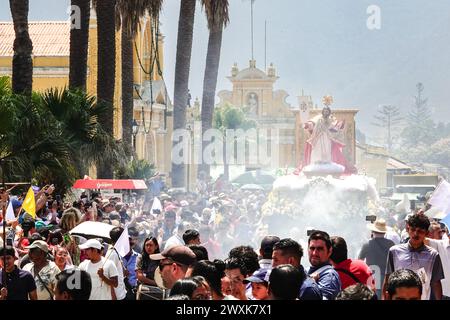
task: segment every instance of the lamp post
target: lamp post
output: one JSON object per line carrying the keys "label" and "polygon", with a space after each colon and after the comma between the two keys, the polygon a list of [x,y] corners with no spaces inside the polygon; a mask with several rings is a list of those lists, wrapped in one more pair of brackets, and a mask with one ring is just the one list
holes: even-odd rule
{"label": "lamp post", "polygon": [[188,126],[186,128],[189,133],[189,137],[188,148],[187,153],[188,151],[188,156],[187,171],[187,187],[186,189],[189,193],[190,189],[190,173],[191,155],[191,143],[192,129],[190,125],[186,125]]}
{"label": "lamp post", "polygon": [[136,152],[136,141],[137,135],[139,131],[139,125],[136,120],[137,119],[133,119],[132,126],[133,144],[133,150],[135,154]]}

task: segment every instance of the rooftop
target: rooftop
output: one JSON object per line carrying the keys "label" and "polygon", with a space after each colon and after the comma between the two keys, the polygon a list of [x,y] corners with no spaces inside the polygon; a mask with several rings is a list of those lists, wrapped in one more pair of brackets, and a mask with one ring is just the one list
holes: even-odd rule
{"label": "rooftop", "polygon": [[[29,32],[33,45],[33,56],[69,56],[70,52],[70,23],[67,21],[29,21]],[[13,45],[15,37],[14,27],[12,22],[0,22],[0,56],[12,57],[14,53],[13,50]]]}

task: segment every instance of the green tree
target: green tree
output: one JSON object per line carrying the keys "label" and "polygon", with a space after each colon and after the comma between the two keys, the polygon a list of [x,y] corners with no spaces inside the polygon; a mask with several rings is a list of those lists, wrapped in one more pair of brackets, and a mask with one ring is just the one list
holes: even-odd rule
{"label": "green tree", "polygon": [[15,33],[15,38],[13,46],[14,52],[12,64],[12,88],[14,93],[30,96],[32,91],[32,86],[33,64],[31,56],[32,55],[33,47],[31,39],[29,35],[28,20],[29,4],[29,0],[9,0]]}
{"label": "green tree", "polygon": [[382,128],[386,130],[385,134],[386,144],[388,152],[391,153],[392,150],[393,140],[394,139],[393,132],[401,123],[403,119],[401,115],[398,107],[390,105],[384,105],[378,109],[377,113],[374,117],[375,121],[372,125]]}
{"label": "green tree", "polygon": [[405,147],[412,147],[418,144],[418,143],[429,144],[434,142],[433,131],[435,125],[431,118],[431,111],[427,104],[428,99],[423,96],[424,86],[421,82],[416,85],[417,90],[417,94],[414,98],[414,103],[406,118],[406,125],[402,133]]}
{"label": "green tree", "polygon": [[119,167],[117,171],[117,177],[120,179],[139,179],[148,180],[153,176],[155,172],[155,168],[153,164],[151,164],[145,160],[134,159],[123,167]]}
{"label": "green tree", "polygon": [[428,157],[429,162],[439,164],[446,167],[449,167],[450,163],[450,136],[439,140],[430,146],[428,152],[426,153]]}
{"label": "green tree", "polygon": [[[177,48],[175,68],[174,93],[173,129],[174,130],[186,128],[186,110],[188,98],[188,89],[191,59],[193,36],[196,0],[182,0],[180,6],[180,12],[178,25]],[[185,174],[186,164],[182,163],[178,164],[172,162],[171,179],[173,187],[184,187],[186,184]],[[173,141],[174,148],[180,141]]]}
{"label": "green tree", "polygon": [[256,127],[255,121],[251,120],[247,120],[244,112],[239,108],[228,104],[226,105],[215,109],[214,113],[213,124],[214,128],[218,129],[222,132],[223,140],[222,138],[223,148],[224,176],[227,181],[229,178],[229,165],[226,156],[226,138],[227,140],[226,131],[228,129],[243,129],[245,130]]}
{"label": "green tree", "polygon": [[[202,0],[202,4],[205,10],[209,31],[209,36],[203,85],[203,95],[201,109],[202,134],[212,128],[213,114],[214,108],[220,58],[221,52],[223,30],[229,21],[229,14],[228,9],[229,5],[228,0]],[[203,161],[199,167],[198,174],[206,174],[206,176],[210,176],[210,166]],[[203,150],[207,147],[204,144]]]}
{"label": "green tree", "polygon": [[80,91],[58,90],[50,90],[43,94],[33,94],[31,98],[21,95],[11,94],[6,78],[0,78],[0,159],[6,160],[5,171],[6,178],[11,181],[30,181],[34,179],[41,183],[54,183],[63,190],[71,185],[75,178],[79,178],[88,166],[98,162],[105,161],[118,165],[122,165],[125,158],[122,144],[105,132],[98,120],[103,112],[107,112],[108,108],[101,104],[96,104],[95,99]]}

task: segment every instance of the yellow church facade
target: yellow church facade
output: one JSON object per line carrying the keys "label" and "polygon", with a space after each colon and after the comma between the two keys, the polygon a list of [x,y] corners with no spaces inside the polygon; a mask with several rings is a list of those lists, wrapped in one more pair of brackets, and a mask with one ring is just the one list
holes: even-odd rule
{"label": "yellow church facade", "polygon": [[[150,63],[155,61],[155,52],[157,52],[160,68],[163,69],[164,39],[161,33],[157,35],[148,16],[142,19],[140,28],[133,43],[134,51],[133,63],[134,69],[134,117],[139,129],[134,137],[136,152],[139,159],[145,159],[154,165],[159,172],[167,174],[170,170],[170,158],[172,119],[173,108],[163,80],[159,74],[163,72],[155,66],[152,73]],[[33,91],[43,92],[51,88],[61,88],[68,87],[69,79],[70,33],[70,23],[66,21],[30,21],[29,26],[29,32],[33,45]],[[95,11],[91,9],[91,16],[89,28],[89,39],[86,89],[88,94],[96,96],[97,91],[97,24]],[[12,72],[13,44],[15,36],[12,22],[0,22],[0,76],[6,75],[11,76]],[[119,140],[122,136],[121,97],[121,33],[119,29],[116,33],[116,68],[114,106],[114,136]],[[158,51],[150,43],[157,38],[158,44]]]}

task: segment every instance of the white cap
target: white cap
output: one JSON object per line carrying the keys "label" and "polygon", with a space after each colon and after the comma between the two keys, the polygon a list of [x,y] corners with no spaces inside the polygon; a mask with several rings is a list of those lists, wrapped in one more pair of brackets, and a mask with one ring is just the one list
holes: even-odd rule
{"label": "white cap", "polygon": [[101,243],[97,240],[93,239],[88,239],[84,244],[80,245],[79,244],[79,248],[83,250],[91,248],[93,248],[101,250],[103,247]]}

